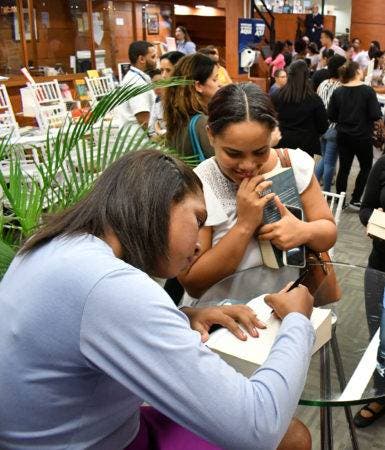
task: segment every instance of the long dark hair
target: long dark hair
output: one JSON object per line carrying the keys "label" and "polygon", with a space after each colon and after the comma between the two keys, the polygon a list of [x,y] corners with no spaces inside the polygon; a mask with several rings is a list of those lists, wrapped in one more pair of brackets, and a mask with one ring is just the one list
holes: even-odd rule
{"label": "long dark hair", "polygon": [[285,103],[302,103],[306,98],[315,97],[316,95],[309,79],[309,70],[305,61],[301,60],[296,60],[288,67],[288,80],[286,85],[281,88],[278,94],[280,99]]}
{"label": "long dark hair", "polygon": [[41,246],[58,236],[72,236],[86,234],[102,237],[110,230],[116,235],[122,248],[124,261],[150,274],[156,274],[157,265],[160,258],[168,257],[168,237],[171,205],[183,200],[188,193],[202,193],[202,185],[196,174],[181,161],[156,150],[142,150],[126,154],[105,170],[87,196],[70,208],[58,214],[48,217],[41,229],[25,243],[20,252],[25,254]]}
{"label": "long dark hair", "polygon": [[[196,89],[194,84],[171,87],[167,88],[163,99],[164,113],[164,117],[167,127],[167,139],[170,144],[181,128],[186,127],[189,122],[191,116],[197,113],[207,113],[207,106],[206,101]],[[217,64],[209,57],[200,53],[196,53],[185,56],[179,60],[175,67],[174,74],[175,77],[182,77],[187,80],[199,81],[203,85],[211,75]]]}
{"label": "long dark hair", "polygon": [[245,121],[246,120],[260,122],[264,124],[271,130],[275,128],[277,123],[275,110],[269,96],[253,83],[241,83],[237,84],[230,84],[223,87],[214,95],[208,106],[208,126],[213,135],[217,135],[222,133],[228,125]]}
{"label": "long dark hair", "polygon": [[177,29],[179,28],[184,34],[184,39],[187,43],[187,41],[191,41],[191,39],[188,32],[186,27],[184,26],[180,26],[180,25],[175,28]]}
{"label": "long dark hair", "polygon": [[340,77],[340,81],[345,84],[351,81],[355,78],[360,67],[358,63],[354,61],[347,61],[346,63],[341,66],[338,70],[339,75]]}
{"label": "long dark hair", "polygon": [[276,41],[274,45],[274,48],[272,54],[272,60],[274,60],[279,54],[283,52],[284,48],[284,43],[281,41]]}

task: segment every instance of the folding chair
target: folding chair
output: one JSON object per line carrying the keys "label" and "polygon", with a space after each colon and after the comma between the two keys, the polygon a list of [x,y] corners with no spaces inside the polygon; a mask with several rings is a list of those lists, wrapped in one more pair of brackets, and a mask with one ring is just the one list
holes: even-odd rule
{"label": "folding chair", "polygon": [[[343,207],[346,194],[345,192],[341,192],[340,194],[332,193],[327,191],[323,191],[323,194],[325,198],[328,202],[330,209],[334,217],[337,228],[339,223],[341,214]],[[334,246],[333,248],[329,249],[329,254],[331,259],[333,259],[334,251]]]}
{"label": "folding chair", "polygon": [[65,125],[70,116],[67,111],[66,106],[61,94],[59,84],[57,80],[55,80],[48,82],[44,82],[32,84],[33,83],[27,83],[28,88],[31,90],[33,96],[36,109],[36,117],[39,127],[42,132],[46,132],[52,129],[59,128]]}
{"label": "folding chair", "polygon": [[112,75],[107,75],[102,77],[92,78],[85,77],[85,79],[87,86],[90,98],[91,98],[91,103],[93,106],[104,96],[115,89],[115,84]]}
{"label": "folding chair", "polygon": [[14,114],[7,90],[4,84],[0,84],[0,137],[5,136],[10,134],[15,137],[19,137],[19,127]]}

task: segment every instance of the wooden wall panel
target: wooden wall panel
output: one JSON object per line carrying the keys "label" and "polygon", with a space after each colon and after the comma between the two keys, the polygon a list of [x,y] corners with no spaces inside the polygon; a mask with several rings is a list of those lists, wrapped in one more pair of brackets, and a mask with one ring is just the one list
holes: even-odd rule
{"label": "wooden wall panel", "polygon": [[385,28],[385,21],[384,8],[385,4],[384,0],[369,0],[365,1],[359,0],[352,0],[351,31],[351,37],[358,37],[361,39],[363,48],[367,49],[369,47],[371,40],[377,40],[381,43],[381,47],[385,48],[385,36],[384,32]]}

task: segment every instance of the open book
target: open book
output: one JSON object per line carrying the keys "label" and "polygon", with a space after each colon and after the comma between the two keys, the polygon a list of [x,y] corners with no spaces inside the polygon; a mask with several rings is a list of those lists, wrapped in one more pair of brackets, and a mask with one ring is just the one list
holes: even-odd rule
{"label": "open book", "polygon": [[385,212],[379,211],[378,209],[374,209],[372,214],[370,218],[369,219],[367,227],[367,234],[385,240]]}
{"label": "open book", "polygon": [[[206,345],[219,354],[226,361],[237,369],[241,360],[252,363],[254,370],[256,365],[260,366],[264,363],[268,356],[279,330],[282,321],[272,314],[272,310],[264,301],[265,295],[261,295],[246,304],[256,312],[258,318],[266,324],[267,329],[258,329],[259,334],[258,338],[252,337],[244,330],[248,337],[246,341],[242,341],[235,337],[231,332],[224,328],[218,330],[211,333]],[[313,348],[313,354],[327,342],[331,339],[331,309],[314,308],[311,318],[311,322],[315,330],[316,338]]]}
{"label": "open book", "polygon": [[[296,183],[293,170],[290,166],[286,168],[281,168],[264,175],[265,179],[272,181],[273,185],[269,188],[269,192],[273,192],[278,195],[282,203],[295,207],[302,208],[302,204]],[[282,251],[277,248],[269,241],[258,240],[264,265],[274,269],[278,269],[283,266]],[[280,213],[273,199],[264,207],[263,220],[264,224],[273,223],[281,219]]]}

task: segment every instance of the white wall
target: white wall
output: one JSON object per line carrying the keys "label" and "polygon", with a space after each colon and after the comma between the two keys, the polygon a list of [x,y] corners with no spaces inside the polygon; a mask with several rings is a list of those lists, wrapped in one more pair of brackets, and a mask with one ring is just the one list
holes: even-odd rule
{"label": "white wall", "polygon": [[334,5],[334,12],[331,14],[336,16],[336,34],[346,34],[346,28],[350,29],[351,25],[351,0],[330,0],[325,3],[325,14],[327,14],[329,4],[331,8]]}

